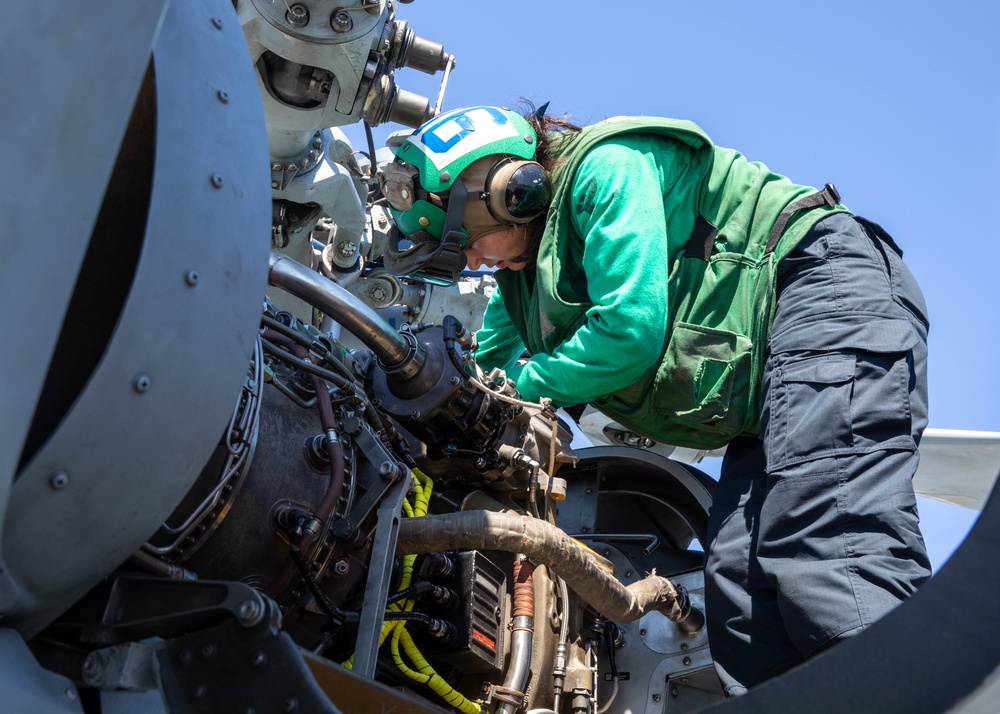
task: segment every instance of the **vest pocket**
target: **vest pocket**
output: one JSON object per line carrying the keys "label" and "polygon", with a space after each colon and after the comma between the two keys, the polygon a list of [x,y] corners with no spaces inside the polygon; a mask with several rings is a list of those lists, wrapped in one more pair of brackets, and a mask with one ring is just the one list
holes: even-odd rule
{"label": "vest pocket", "polygon": [[749,389],[751,377],[750,340],[744,336],[724,330],[679,322],[674,325],[669,339],[665,355],[654,381],[651,407],[686,423],[697,432],[704,430],[716,438],[726,438],[742,433],[750,398]]}

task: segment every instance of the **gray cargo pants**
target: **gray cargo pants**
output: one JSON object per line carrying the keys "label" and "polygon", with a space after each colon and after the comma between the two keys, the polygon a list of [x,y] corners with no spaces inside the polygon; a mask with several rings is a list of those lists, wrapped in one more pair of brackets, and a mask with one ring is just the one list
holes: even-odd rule
{"label": "gray cargo pants", "polygon": [[910,595],[930,574],[911,481],[918,463],[917,444],[927,421],[926,356],[927,310],[918,285],[895,251],[847,213],[822,219],[779,267],[778,300],[763,380],[762,438],[740,437],[728,446],[710,516],[706,568],[706,606],[711,650],[725,690],[731,696],[786,670],[841,639],[858,633]]}

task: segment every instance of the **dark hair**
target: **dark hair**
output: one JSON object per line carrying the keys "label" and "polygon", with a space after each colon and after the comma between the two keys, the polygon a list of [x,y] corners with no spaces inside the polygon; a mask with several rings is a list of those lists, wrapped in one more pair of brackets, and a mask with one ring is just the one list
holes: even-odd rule
{"label": "dark hair", "polygon": [[[574,138],[582,128],[569,120],[568,115],[557,117],[544,113],[547,103],[542,108],[543,112],[539,112],[530,100],[522,99],[519,103],[517,109],[533,128],[538,139],[534,158],[551,176],[561,160],[554,155],[554,148]],[[531,266],[535,264],[548,213],[544,213],[527,225],[528,241],[524,252],[512,261],[525,262]]]}

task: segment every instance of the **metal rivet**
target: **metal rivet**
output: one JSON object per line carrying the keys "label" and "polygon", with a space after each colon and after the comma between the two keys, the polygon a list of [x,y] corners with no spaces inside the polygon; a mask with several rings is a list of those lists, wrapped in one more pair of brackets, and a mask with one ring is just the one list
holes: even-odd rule
{"label": "metal rivet", "polygon": [[252,657],[251,662],[254,667],[260,667],[264,666],[267,662],[267,655],[262,651],[257,651]]}
{"label": "metal rivet", "polygon": [[523,138],[524,138],[525,142],[529,144],[533,143],[534,139],[531,135],[525,134]]}
{"label": "metal rivet", "polygon": [[639,633],[641,637],[645,637],[647,632],[645,629],[640,629]]}
{"label": "metal rivet", "polygon": [[659,702],[661,698],[662,697],[658,694],[653,694],[652,696],[652,700],[655,702]]}
{"label": "metal rivet", "polygon": [[223,186],[223,178],[220,174],[212,174],[210,181],[211,181],[212,186],[218,189]]}
{"label": "metal rivet", "polygon": [[450,180],[450,172],[441,172],[440,179],[442,182],[446,182]]}
{"label": "metal rivet", "polygon": [[683,665],[688,667],[691,663],[691,658],[687,656],[685,656],[682,660]]}
{"label": "metal rivet", "polygon": [[56,490],[60,490],[66,487],[69,482],[69,476],[64,472],[57,472],[50,477],[49,481],[50,487]]}
{"label": "metal rivet", "polygon": [[213,17],[211,20],[213,26],[217,29],[222,30],[223,24],[221,18],[217,17]]}
{"label": "metal rivet", "polygon": [[70,686],[64,689],[64,696],[70,701],[77,701],[78,696],[77,692],[75,688]]}
{"label": "metal rivet", "polygon": [[198,684],[192,689],[191,694],[192,699],[200,699],[206,696],[207,692],[207,687],[203,684]]}
{"label": "metal rivet", "polygon": [[145,374],[138,374],[133,381],[133,387],[136,392],[142,393],[148,390],[151,385],[151,380],[149,376]]}
{"label": "metal rivet", "polygon": [[185,282],[190,286],[195,287],[199,282],[200,278],[200,274],[195,270],[189,270],[185,275]]}
{"label": "metal rivet", "polygon": [[418,221],[420,225],[425,227],[429,225],[429,220],[426,216],[421,216]]}
{"label": "metal rivet", "polygon": [[224,104],[229,102],[229,94],[224,90],[219,89],[216,93],[217,98]]}

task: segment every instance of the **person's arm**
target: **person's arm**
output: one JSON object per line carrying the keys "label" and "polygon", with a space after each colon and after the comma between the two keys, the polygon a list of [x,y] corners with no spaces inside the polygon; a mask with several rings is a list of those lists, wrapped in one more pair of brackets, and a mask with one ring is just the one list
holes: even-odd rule
{"label": "person's arm", "polygon": [[525,347],[513,325],[504,304],[499,286],[497,286],[487,304],[484,314],[483,325],[476,333],[477,348],[476,361],[486,372],[493,368],[509,369],[524,352]]}
{"label": "person's arm", "polygon": [[550,397],[558,407],[584,403],[632,384],[661,357],[667,329],[667,286],[669,256],[664,209],[664,186],[671,186],[688,162],[671,160],[659,152],[638,150],[633,142],[627,139],[598,145],[586,157],[572,185],[574,208],[573,223],[583,239],[583,266],[587,294],[593,306],[586,313],[586,322],[550,354],[536,354],[526,363],[507,369],[524,398],[535,402],[541,397]]}

